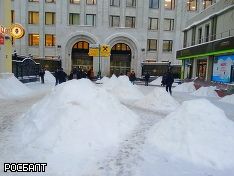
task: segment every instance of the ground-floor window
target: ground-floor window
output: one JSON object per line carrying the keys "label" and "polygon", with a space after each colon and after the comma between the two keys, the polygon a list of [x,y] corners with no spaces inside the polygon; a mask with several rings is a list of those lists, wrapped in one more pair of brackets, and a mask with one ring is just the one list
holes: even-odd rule
{"label": "ground-floor window", "polygon": [[200,59],[202,60],[198,60],[197,63],[197,76],[202,79],[205,79],[206,77],[207,62],[207,60],[205,59]]}

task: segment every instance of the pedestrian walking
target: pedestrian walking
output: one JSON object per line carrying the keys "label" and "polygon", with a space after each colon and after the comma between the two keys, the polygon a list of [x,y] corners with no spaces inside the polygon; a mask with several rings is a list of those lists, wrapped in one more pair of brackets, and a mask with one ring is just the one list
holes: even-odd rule
{"label": "pedestrian walking", "polygon": [[45,70],[42,68],[39,73],[39,75],[41,79],[41,83],[44,84],[44,80]]}
{"label": "pedestrian walking", "polygon": [[59,82],[58,75],[59,69],[56,69],[55,73],[54,73],[56,81],[55,85],[57,85]]}
{"label": "pedestrian walking", "polygon": [[134,81],[136,80],[136,76],[134,71],[133,70],[130,74],[129,78],[130,82],[134,85]]}
{"label": "pedestrian walking", "polygon": [[172,73],[169,69],[168,72],[166,74],[165,79],[166,91],[168,92],[169,91],[172,96],[172,92],[171,88],[174,81],[174,78]]}
{"label": "pedestrian walking", "polygon": [[59,84],[64,83],[62,82],[66,82],[67,75],[63,70],[63,68],[61,68],[58,72],[58,78]]}
{"label": "pedestrian walking", "polygon": [[146,72],[145,77],[144,75],[145,82],[145,86],[148,86],[148,84],[150,76],[149,72]]}

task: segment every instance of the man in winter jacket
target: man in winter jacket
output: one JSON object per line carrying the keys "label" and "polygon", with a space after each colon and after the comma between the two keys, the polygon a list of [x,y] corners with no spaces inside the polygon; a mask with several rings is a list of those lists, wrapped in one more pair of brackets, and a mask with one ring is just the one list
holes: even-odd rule
{"label": "man in winter jacket", "polygon": [[172,93],[172,92],[171,88],[174,81],[174,79],[173,75],[171,71],[169,71],[166,73],[165,80],[166,90],[168,93],[168,89],[171,95]]}

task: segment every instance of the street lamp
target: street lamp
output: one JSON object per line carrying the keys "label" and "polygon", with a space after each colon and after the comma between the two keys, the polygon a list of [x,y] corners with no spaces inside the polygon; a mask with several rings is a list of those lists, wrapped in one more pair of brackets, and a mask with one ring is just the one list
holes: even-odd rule
{"label": "street lamp", "polygon": [[101,71],[100,66],[101,62],[100,64],[101,60],[100,51],[101,48],[99,43],[98,45],[99,53],[98,51],[99,55],[99,67],[98,74],[98,78],[101,79]]}

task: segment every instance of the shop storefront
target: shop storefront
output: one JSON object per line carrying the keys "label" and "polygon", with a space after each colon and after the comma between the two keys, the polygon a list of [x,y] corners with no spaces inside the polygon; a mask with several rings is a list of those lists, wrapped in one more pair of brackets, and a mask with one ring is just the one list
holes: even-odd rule
{"label": "shop storefront", "polygon": [[234,37],[225,38],[220,40],[212,41],[211,42],[193,46],[177,51],[177,59],[182,60],[183,64],[182,65],[182,71],[181,75],[182,75],[181,79],[189,78],[193,78],[198,77],[206,81],[211,81],[225,83],[229,83],[234,81]]}

